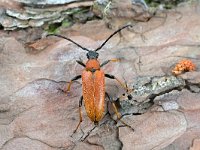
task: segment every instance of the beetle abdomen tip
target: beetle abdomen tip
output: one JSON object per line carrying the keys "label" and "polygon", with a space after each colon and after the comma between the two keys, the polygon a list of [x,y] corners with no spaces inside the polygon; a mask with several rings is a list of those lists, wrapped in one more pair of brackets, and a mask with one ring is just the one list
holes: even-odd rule
{"label": "beetle abdomen tip", "polygon": [[99,122],[98,121],[94,121],[94,125],[97,126]]}

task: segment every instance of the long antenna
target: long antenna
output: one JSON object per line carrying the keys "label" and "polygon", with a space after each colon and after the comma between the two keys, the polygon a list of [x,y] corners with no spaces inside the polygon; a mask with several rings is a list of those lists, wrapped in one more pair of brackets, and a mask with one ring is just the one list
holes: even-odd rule
{"label": "long antenna", "polygon": [[70,39],[61,35],[53,34],[49,34],[48,36],[47,34],[47,38],[49,36],[54,36],[62,38],[67,40],[73,43],[82,49],[86,51],[89,51],[87,48],[83,47],[77,43]]}
{"label": "long antenna", "polygon": [[128,27],[132,27],[132,25],[127,25],[125,26],[124,26],[120,28],[108,37],[102,45],[95,50],[96,51],[100,50],[108,41],[110,39],[116,34],[122,30]]}

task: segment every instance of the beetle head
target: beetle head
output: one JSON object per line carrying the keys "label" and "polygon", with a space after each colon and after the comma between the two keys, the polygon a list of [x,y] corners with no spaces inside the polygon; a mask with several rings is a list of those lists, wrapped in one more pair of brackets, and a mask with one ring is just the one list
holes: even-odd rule
{"label": "beetle head", "polygon": [[99,55],[96,51],[88,51],[88,53],[86,55],[88,59],[97,59]]}

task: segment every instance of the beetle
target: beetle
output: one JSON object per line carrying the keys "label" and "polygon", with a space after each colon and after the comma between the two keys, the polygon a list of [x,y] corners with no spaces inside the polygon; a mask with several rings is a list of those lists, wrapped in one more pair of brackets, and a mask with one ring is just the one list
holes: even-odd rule
{"label": "beetle", "polygon": [[[107,60],[100,64],[98,60],[98,58],[99,54],[97,53],[106,43],[110,39],[116,34],[122,30],[128,27],[132,27],[131,25],[127,25],[122,27],[117,30],[106,39],[99,47],[94,50],[90,50],[82,46],[70,39],[61,35],[54,34],[50,34],[46,36],[56,36],[67,40],[73,43],[79,47],[83,50],[87,52],[86,57],[87,55],[88,60],[86,64],[80,60],[76,60],[76,62],[85,68],[82,72],[82,74],[78,75],[73,78],[72,78],[67,87],[64,91],[69,93],[71,86],[71,85],[74,81],[79,79],[82,78],[82,91],[83,97],[82,95],[79,101],[79,113],[80,119],[78,124],[74,132],[75,133],[79,127],[82,121],[82,116],[81,107],[84,100],[84,103],[87,115],[90,119],[96,125],[98,125],[98,123],[103,117],[104,116],[105,98],[106,96],[112,103],[112,105],[117,116],[119,120],[121,116],[117,109],[115,103],[111,100],[109,95],[108,94],[105,90],[105,77],[112,79],[115,79],[126,91],[128,87],[117,78],[114,75],[106,74],[104,72],[101,68],[110,62],[115,62],[120,60],[118,59],[113,59]],[[122,123],[128,126],[126,123],[120,120]]]}

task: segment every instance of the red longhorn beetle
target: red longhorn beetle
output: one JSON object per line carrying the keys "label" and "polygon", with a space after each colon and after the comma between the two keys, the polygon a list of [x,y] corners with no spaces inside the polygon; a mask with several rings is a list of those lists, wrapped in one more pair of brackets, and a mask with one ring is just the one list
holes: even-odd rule
{"label": "red longhorn beetle", "polygon": [[[96,52],[98,51],[105,45],[107,41],[113,37],[116,34],[122,30],[128,27],[131,27],[131,25],[126,25],[116,31],[107,38],[101,46],[94,50],[90,50],[82,46],[68,38],[60,35],[53,34],[47,35],[50,36],[55,36],[66,39],[67,40],[73,43],[85,51],[88,51],[86,57],[87,55],[88,60],[85,65],[81,60],[77,60],[76,62],[86,68],[82,71],[82,75],[74,76],[76,77],[72,78],[69,84],[67,89],[64,91],[66,92],[70,91],[70,89],[72,82],[81,78],[82,78],[82,89],[83,97],[82,95],[79,101],[79,110],[80,120],[74,132],[75,133],[79,127],[82,121],[82,115],[81,108],[83,99],[84,101],[85,107],[87,114],[87,115],[94,124],[97,125],[99,121],[103,118],[104,114],[105,96],[109,97],[108,98],[112,103],[114,110],[117,115],[118,119],[120,119],[120,114],[117,109],[116,104],[111,101],[110,97],[106,91],[105,93],[105,77],[112,79],[115,79],[121,86],[127,90],[127,86],[124,84],[113,75],[108,74],[104,74],[104,71],[100,69],[102,67],[110,62],[120,61],[118,60],[120,59],[113,59],[107,60],[100,64],[98,60],[97,61],[99,54]],[[122,123],[130,127],[130,126],[120,120]]]}

